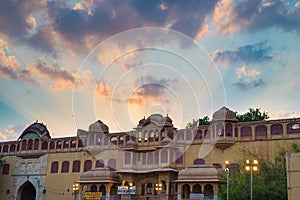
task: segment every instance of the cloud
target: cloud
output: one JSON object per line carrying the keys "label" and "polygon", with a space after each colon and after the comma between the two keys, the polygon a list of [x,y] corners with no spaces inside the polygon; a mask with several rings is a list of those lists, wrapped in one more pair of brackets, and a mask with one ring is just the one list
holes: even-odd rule
{"label": "cloud", "polygon": [[[300,20],[299,1],[295,5],[295,9],[290,9],[290,4],[280,0],[271,1],[257,0],[253,0],[235,1],[223,0],[225,3],[224,9],[219,11],[220,12],[215,12],[215,20],[218,24],[219,32],[228,33],[240,30],[247,31],[257,31],[267,29],[265,28],[277,27],[285,31],[295,31],[300,33]],[[230,8],[227,12],[225,9],[229,7],[230,4]]]}
{"label": "cloud", "polygon": [[103,82],[99,82],[97,85],[96,90],[96,94],[100,97],[110,98],[110,97],[112,93],[112,91],[108,84],[107,84]]}
{"label": "cloud", "polygon": [[237,88],[241,90],[248,90],[253,89],[259,87],[265,86],[266,84],[266,82],[262,79],[260,77],[260,79],[248,81],[240,80],[236,82],[235,81],[232,85]]}
{"label": "cloud", "polygon": [[236,70],[237,78],[239,79],[250,78],[254,78],[261,74],[259,71],[252,69],[254,70],[248,70],[247,72],[246,67],[245,65],[240,68],[237,68]]}
{"label": "cloud", "polygon": [[245,65],[240,68],[238,68],[236,69],[236,73],[238,80],[238,81],[233,83],[232,85],[235,87],[236,87],[241,90],[247,90],[259,87],[266,85],[266,83],[262,78],[258,78],[258,77],[262,73],[254,69],[250,70],[247,70]]}
{"label": "cloud", "polygon": [[272,61],[273,57],[271,54],[271,48],[267,45],[267,41],[266,41],[255,44],[242,46],[235,49],[225,50],[217,50],[213,52],[213,57],[215,62],[221,62],[229,64],[240,62],[242,62],[246,64],[252,63],[256,63],[267,62]]}
{"label": "cloud", "polygon": [[159,103],[168,103],[168,99],[165,95],[165,90],[172,85],[176,84],[179,81],[176,79],[167,79],[161,78],[163,79],[158,79],[153,76],[149,75],[147,75],[139,78],[136,83],[139,87],[134,91],[132,95],[129,99],[129,103],[132,104],[145,104],[146,102]]}
{"label": "cloud", "polygon": [[77,47],[87,47],[87,40],[92,37],[94,42],[95,41],[99,42],[117,33],[133,28],[154,26],[170,28],[184,33],[193,38],[199,37],[205,32],[207,32],[207,27],[206,20],[213,10],[217,0],[207,1],[199,1],[195,0],[189,1],[173,1],[163,2],[160,0],[146,2],[137,0],[130,1],[126,0],[122,1],[122,4],[116,1],[110,1],[106,0],[102,1],[86,1],[84,0],[72,7],[70,7],[66,4],[61,2],[52,2],[48,3],[48,15],[53,23],[53,27],[63,40],[67,44],[77,45]]}
{"label": "cloud", "polygon": [[75,81],[76,80],[77,82],[76,88],[77,86],[78,90],[83,83],[79,80],[77,80],[78,77],[79,78],[77,74],[73,72],[69,72],[67,69],[54,65],[48,65],[45,60],[44,58],[40,58],[36,61],[38,62],[32,63],[33,64],[27,66],[25,69],[31,76],[35,76],[45,78],[53,81],[55,82],[51,85],[51,89],[54,91],[59,91],[67,89],[73,89]]}
{"label": "cloud", "polygon": [[31,82],[31,83],[35,82],[27,71],[20,68],[21,65],[15,56],[11,55],[6,55],[8,50],[8,44],[4,41],[0,39],[0,77],[6,78],[7,79],[18,80],[26,82]]}
{"label": "cloud", "polygon": [[[46,0],[37,1],[33,0],[24,1],[22,0],[15,0],[13,1],[7,1],[1,2],[0,7],[0,34],[3,34],[9,38],[12,42],[25,44],[35,49],[41,50],[45,52],[49,52],[53,53],[55,44],[54,39],[55,35],[50,31],[51,28],[47,19],[43,13],[46,9]],[[43,17],[43,21],[44,25],[38,25],[34,16],[38,14]]]}
{"label": "cloud", "polygon": [[0,139],[3,140],[15,140],[17,139],[20,134],[21,136],[21,134],[27,126],[28,125],[21,124],[17,124],[15,125],[9,125],[5,126],[3,132],[0,131]]}

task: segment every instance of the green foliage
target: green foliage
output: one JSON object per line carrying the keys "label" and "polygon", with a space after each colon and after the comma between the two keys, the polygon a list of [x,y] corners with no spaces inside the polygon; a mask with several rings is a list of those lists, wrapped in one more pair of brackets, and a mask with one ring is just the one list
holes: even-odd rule
{"label": "green foliage", "polygon": [[208,125],[210,121],[209,117],[207,116],[202,117],[204,118],[194,119],[190,122],[189,121],[186,125],[186,128],[190,128],[195,127],[202,125]]}
{"label": "green foliage", "polygon": [[[256,160],[258,158],[259,162],[258,171],[253,172],[253,199],[256,200],[274,200],[272,199],[281,200],[286,200],[287,198],[286,166],[285,163],[284,151],[280,151],[273,161],[265,159],[259,158],[255,156]],[[241,165],[242,167],[240,172],[235,172],[231,170],[229,178],[230,181],[229,186],[229,199],[235,200],[246,199],[250,199],[250,173],[244,170],[245,165]],[[220,187],[220,192],[219,194],[222,199],[226,199],[226,184],[224,184]],[[226,172],[223,172],[221,178],[226,183]]]}
{"label": "green foliage", "polygon": [[249,111],[243,114],[236,114],[236,118],[237,118],[239,122],[244,122],[257,121],[261,121],[265,120],[269,118],[268,113],[264,111],[260,111],[260,108],[252,109],[254,108],[249,108]]}

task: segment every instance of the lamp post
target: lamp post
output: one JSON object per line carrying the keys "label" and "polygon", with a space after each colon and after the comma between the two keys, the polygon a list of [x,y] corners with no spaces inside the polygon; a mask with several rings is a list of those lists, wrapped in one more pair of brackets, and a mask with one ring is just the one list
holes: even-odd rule
{"label": "lamp post", "polygon": [[160,192],[162,189],[162,183],[156,183],[155,186],[155,190],[156,190],[159,197],[160,197]]}
{"label": "lamp post", "polygon": [[253,196],[253,171],[257,171],[258,169],[258,161],[256,160],[250,161],[252,160],[246,160],[246,170],[249,171],[250,171],[250,200],[252,200]]}
{"label": "lamp post", "polygon": [[76,200],[78,189],[79,191],[79,184],[75,183],[77,184],[73,184],[74,198],[74,200]]}
{"label": "lamp post", "polygon": [[227,159],[225,162],[225,168],[227,181],[226,190],[226,199],[228,200],[229,198],[229,162]]}

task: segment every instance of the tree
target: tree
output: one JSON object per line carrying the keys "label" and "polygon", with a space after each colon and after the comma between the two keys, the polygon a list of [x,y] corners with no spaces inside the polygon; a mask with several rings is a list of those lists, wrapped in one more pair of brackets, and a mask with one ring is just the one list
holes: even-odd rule
{"label": "tree", "polygon": [[207,116],[202,117],[204,118],[194,119],[190,122],[189,121],[186,125],[186,128],[190,128],[195,127],[202,125],[208,125],[210,121],[209,117]]}
{"label": "tree", "polygon": [[269,118],[268,113],[264,111],[260,111],[260,108],[252,109],[254,108],[249,108],[249,111],[243,114],[237,114],[236,112],[236,117],[239,122],[244,122],[257,121],[261,121],[265,120]]}
{"label": "tree", "polygon": [[[286,174],[285,151],[281,150],[275,158],[274,160],[269,160],[258,156],[254,154],[248,155],[258,160],[259,164],[258,168],[259,170],[253,173],[253,199],[268,200],[270,199],[285,200],[287,199],[287,179]],[[230,170],[229,182],[229,199],[236,200],[245,199],[249,199],[250,195],[250,174],[244,170],[245,165],[243,163],[246,161],[240,161],[242,168],[238,171]],[[226,184],[223,184],[220,189],[220,193],[219,194],[222,199],[226,199]],[[221,176],[224,183],[226,183],[226,177],[224,171]]]}

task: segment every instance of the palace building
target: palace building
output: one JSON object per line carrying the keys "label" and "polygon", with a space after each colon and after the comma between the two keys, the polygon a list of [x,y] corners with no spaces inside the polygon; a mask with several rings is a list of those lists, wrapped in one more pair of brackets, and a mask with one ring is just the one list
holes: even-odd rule
{"label": "palace building", "polygon": [[[225,168],[225,160],[230,161],[230,167],[240,168],[241,161],[247,159],[250,151],[271,159],[282,149],[288,149],[294,144],[300,145],[300,118],[282,119],[252,122],[238,122],[235,113],[224,106],[213,114],[210,124],[187,129],[178,129],[174,127],[172,119],[167,115],[154,114],[146,118],[141,119],[133,129],[127,132],[109,132],[109,128],[106,124],[99,120],[89,126],[88,130],[78,130],[76,136],[72,137],[52,138],[51,133],[43,123],[35,122],[24,130],[16,141],[0,142],[0,154],[4,155],[5,163],[0,170],[0,199],[16,199],[21,200],[34,199],[43,200],[64,199],[68,200],[77,199],[96,199],[92,195],[102,196],[102,199],[129,199],[146,200],[163,199],[167,200],[176,199],[188,199],[193,196],[202,195],[207,199],[218,199],[219,185],[223,184],[218,173]],[[122,193],[122,189],[130,189],[130,193]]]}

